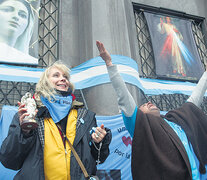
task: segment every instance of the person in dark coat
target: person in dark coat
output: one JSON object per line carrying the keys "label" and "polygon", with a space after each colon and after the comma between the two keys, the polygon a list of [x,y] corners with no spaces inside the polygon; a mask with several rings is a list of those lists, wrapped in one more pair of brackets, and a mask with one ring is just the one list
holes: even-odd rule
{"label": "person in dark coat", "polygon": [[97,41],[97,45],[100,55],[105,62],[112,84],[116,92],[119,106],[122,112],[124,122],[127,129],[133,138],[132,147],[132,159],[131,163],[132,175],[134,180],[151,180],[149,179],[158,180],[189,180],[206,179],[207,177],[206,171],[207,159],[207,117],[199,108],[207,88],[207,72],[204,72],[193,92],[186,102],[180,108],[170,111],[164,116],[160,115],[160,109],[150,102],[143,104],[138,108],[133,98],[129,92],[117,69],[117,65],[113,64],[110,55],[101,42]]}
{"label": "person in dark coat", "polygon": [[59,60],[45,70],[36,86],[36,90],[34,96],[38,109],[35,119],[38,123],[38,127],[31,130],[23,128],[26,126],[20,126],[24,120],[25,117],[29,116],[25,104],[18,103],[19,107],[18,112],[14,117],[9,129],[8,135],[3,142],[0,151],[0,162],[7,168],[15,170],[19,170],[14,179],[17,180],[49,180],[53,179],[70,180],[84,180],[85,178],[83,173],[72,152],[67,140],[64,136],[65,134],[75,149],[86,169],[89,175],[96,175],[97,170],[96,165],[105,161],[109,154],[109,145],[111,141],[111,129],[105,128],[103,124],[98,128],[94,113],[84,108],[83,104],[75,100],[75,96],[73,94],[74,89],[73,85],[70,81],[69,69],[63,64]]}

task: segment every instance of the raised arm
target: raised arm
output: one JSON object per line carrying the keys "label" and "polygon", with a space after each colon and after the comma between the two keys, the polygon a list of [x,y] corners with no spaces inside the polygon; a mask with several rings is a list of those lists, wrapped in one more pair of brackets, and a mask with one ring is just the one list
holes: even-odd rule
{"label": "raised arm", "polygon": [[125,125],[131,135],[132,137],[133,135],[136,118],[136,115],[137,107],[135,102],[133,98],[127,88],[125,83],[119,73],[117,69],[117,66],[112,64],[111,56],[110,55],[108,52],[104,47],[103,43],[99,42],[101,41],[96,41],[96,44],[100,53],[100,55],[105,62],[107,67],[108,73],[113,86],[117,95],[117,98],[119,107],[123,114],[123,117]]}
{"label": "raised arm", "polygon": [[132,115],[134,111],[136,106],[135,102],[133,98],[129,92],[127,88],[125,83],[119,73],[117,69],[117,66],[112,64],[111,56],[110,55],[106,49],[104,47],[103,43],[99,42],[101,41],[96,41],[96,43],[100,53],[100,55],[105,62],[106,64],[110,79],[115,90],[117,95],[118,100],[118,104],[122,112],[127,116],[131,116]]}
{"label": "raised arm", "polygon": [[205,71],[200,79],[198,83],[194,89],[191,95],[188,99],[187,102],[191,102],[195,104],[196,106],[200,107],[201,103],[202,103],[203,97],[207,89],[207,71]]}
{"label": "raised arm", "polygon": [[29,152],[32,148],[35,142],[35,132],[32,132],[28,134],[27,133],[23,133],[21,128],[19,124],[19,117],[18,113],[16,113],[13,119],[9,128],[8,136],[6,137],[2,143],[0,151],[0,161],[5,167],[10,169],[17,170],[21,169],[22,166],[24,161],[27,157]]}

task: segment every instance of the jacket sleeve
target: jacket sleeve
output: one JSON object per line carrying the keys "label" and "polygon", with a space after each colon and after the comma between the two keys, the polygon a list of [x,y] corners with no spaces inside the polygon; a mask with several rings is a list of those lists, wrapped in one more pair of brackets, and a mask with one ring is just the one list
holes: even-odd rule
{"label": "jacket sleeve", "polygon": [[116,93],[117,97],[118,104],[120,109],[124,114],[127,117],[131,117],[133,114],[135,110],[136,106],[136,104],[132,96],[128,90],[126,85],[118,71],[117,66],[115,65],[111,66],[107,66],[108,73],[113,87]]}
{"label": "jacket sleeve", "polygon": [[[105,129],[107,133],[103,140],[99,143],[97,143],[93,142],[92,145],[91,150],[92,154],[95,159],[101,161],[98,163],[102,163],[106,160],[110,153],[109,146],[110,143],[112,138],[111,130],[105,127]],[[99,152],[100,150],[100,157],[98,157]]]}
{"label": "jacket sleeve", "polygon": [[204,72],[198,83],[194,89],[191,95],[188,99],[187,102],[190,102],[194,104],[198,107],[200,107],[201,103],[202,103],[203,97],[206,91],[207,87],[207,72]]}
{"label": "jacket sleeve", "polygon": [[[100,162],[98,163],[102,163],[106,160],[110,153],[109,148],[109,144],[111,143],[112,135],[111,130],[109,128],[105,127],[106,132],[106,136],[104,138],[100,143],[96,143],[92,141],[91,148],[91,153],[95,160],[99,160]],[[94,115],[93,118],[93,123],[91,127],[97,127],[97,122],[95,117],[95,113]],[[100,157],[98,157],[99,155],[99,151],[100,153]]]}
{"label": "jacket sleeve", "polygon": [[19,124],[19,120],[18,113],[16,113],[13,119],[11,125],[10,123],[9,131],[7,136],[4,140],[1,146],[0,153],[0,161],[5,167],[10,169],[17,170],[21,168],[24,161],[34,144],[35,138],[35,134],[36,134],[35,130],[33,130],[28,134],[23,133]]}
{"label": "jacket sleeve", "polygon": [[119,73],[117,67],[117,65],[112,65],[114,66],[107,66],[108,73],[111,81],[112,85],[113,86],[117,96],[117,99],[119,107],[122,112],[124,123],[131,136],[132,137],[133,137],[135,124],[136,120],[137,109],[138,109],[136,104],[132,96],[128,90],[126,85]]}

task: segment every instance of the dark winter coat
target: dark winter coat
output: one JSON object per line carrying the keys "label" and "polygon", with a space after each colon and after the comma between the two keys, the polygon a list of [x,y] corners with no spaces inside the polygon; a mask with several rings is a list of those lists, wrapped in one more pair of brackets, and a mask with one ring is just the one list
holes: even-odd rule
{"label": "dark winter coat", "polygon": [[[39,125],[37,129],[32,131],[28,134],[23,133],[20,127],[18,114],[15,115],[9,129],[8,137],[3,141],[2,146],[0,152],[0,160],[3,165],[7,168],[15,170],[20,170],[14,178],[16,180],[44,180],[44,164],[43,160],[44,144],[44,120],[45,112],[41,110],[38,113],[36,120],[37,120]],[[77,122],[76,136],[73,145],[78,154],[86,168],[89,175],[96,174],[96,161],[98,154],[98,152],[91,141],[91,137],[90,132],[91,128],[97,126],[94,112],[87,110],[83,118],[85,123],[80,123],[79,119]],[[70,171],[71,180],[85,180],[84,176],[73,154],[71,154]],[[107,128],[107,134],[104,139],[102,143],[101,153],[100,158],[101,162],[105,161],[109,154],[109,145],[111,141],[111,131]],[[83,109],[81,108],[78,111],[78,115]]]}
{"label": "dark winter coat", "polygon": [[[174,131],[162,117],[155,116],[150,114],[145,114],[140,110],[138,109],[136,122],[132,146],[132,175],[134,180],[147,180],[151,179],[156,180],[192,180],[192,174],[188,156],[182,143],[177,135]],[[196,106],[191,103],[185,103],[182,107],[174,111],[168,113],[165,118],[178,124],[184,129],[188,136],[190,130],[190,136],[195,136],[189,138],[192,142],[191,142],[194,147],[199,149],[198,153],[203,156],[204,163],[207,154],[206,149],[206,130],[205,128],[207,124],[206,117]],[[199,129],[203,132],[202,134],[198,133]],[[203,142],[202,146],[198,141],[199,137],[200,138],[199,142]],[[191,132],[190,128],[194,128]],[[194,149],[194,150],[196,154],[196,149]],[[201,127],[203,124],[203,128]]]}

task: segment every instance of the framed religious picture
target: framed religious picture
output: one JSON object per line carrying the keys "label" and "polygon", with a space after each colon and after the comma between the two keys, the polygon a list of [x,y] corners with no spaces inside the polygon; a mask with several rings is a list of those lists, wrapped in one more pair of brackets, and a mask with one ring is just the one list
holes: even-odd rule
{"label": "framed religious picture", "polygon": [[172,79],[197,81],[201,76],[204,71],[203,65],[200,59],[193,35],[191,25],[191,21],[184,19],[175,18],[175,17],[166,16],[144,12],[145,17],[146,19],[150,34],[154,56],[155,61],[156,75],[159,78]]}

